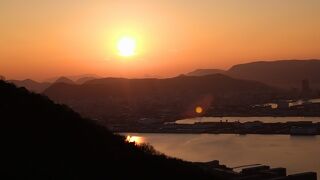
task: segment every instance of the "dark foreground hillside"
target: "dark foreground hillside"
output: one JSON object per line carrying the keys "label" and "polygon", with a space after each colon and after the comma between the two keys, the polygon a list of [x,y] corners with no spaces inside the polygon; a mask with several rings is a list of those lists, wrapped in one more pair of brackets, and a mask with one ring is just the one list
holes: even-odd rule
{"label": "dark foreground hillside", "polygon": [[64,106],[54,104],[52,101],[40,95],[31,93],[23,88],[17,88],[13,85],[0,80],[0,116],[1,124],[0,128],[1,152],[1,169],[0,179],[29,179],[36,180],[55,179],[59,180],[66,179],[70,180],[81,179],[92,180],[99,179],[217,179],[190,163],[160,155],[147,146],[142,146],[138,147],[131,143],[124,142],[124,137],[114,135],[104,128],[87,119],[83,119],[76,113]]}

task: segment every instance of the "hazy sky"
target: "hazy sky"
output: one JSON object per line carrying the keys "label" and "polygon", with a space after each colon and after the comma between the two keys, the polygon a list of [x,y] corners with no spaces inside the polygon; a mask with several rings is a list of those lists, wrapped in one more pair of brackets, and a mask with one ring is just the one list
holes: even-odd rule
{"label": "hazy sky", "polygon": [[[139,77],[154,75],[163,77],[172,76],[199,68],[220,68],[227,69],[233,64],[259,60],[320,58],[320,0],[138,0],[10,0],[0,0],[0,74],[17,79],[32,78],[39,80],[54,76],[84,74],[91,73],[103,76],[116,76]],[[117,41],[123,36],[129,36],[136,39],[137,47],[135,56],[125,58],[118,55],[116,47]]]}

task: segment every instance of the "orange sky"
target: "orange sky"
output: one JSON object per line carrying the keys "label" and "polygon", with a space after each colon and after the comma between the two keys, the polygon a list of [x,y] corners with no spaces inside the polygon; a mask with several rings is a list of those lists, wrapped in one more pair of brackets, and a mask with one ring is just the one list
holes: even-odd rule
{"label": "orange sky", "polygon": [[[171,0],[78,0],[76,4],[74,0],[1,0],[0,5],[0,73],[10,79],[21,79],[30,78],[41,80],[55,76],[85,74],[96,74],[102,76],[120,76],[133,77],[156,76],[164,77],[173,76],[200,68],[218,68],[227,69],[233,64],[259,60],[320,58],[320,0],[314,0]],[[128,58],[121,57],[117,54],[116,43],[123,36],[131,36],[137,40],[137,51],[135,56]]]}

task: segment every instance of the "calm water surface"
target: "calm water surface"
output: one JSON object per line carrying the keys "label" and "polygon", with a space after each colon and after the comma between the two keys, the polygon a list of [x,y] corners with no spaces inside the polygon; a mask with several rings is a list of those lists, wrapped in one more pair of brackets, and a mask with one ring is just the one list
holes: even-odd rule
{"label": "calm water surface", "polygon": [[124,133],[124,135],[129,135],[133,137],[139,137],[139,142],[145,142],[150,144],[155,147],[158,151],[162,152],[170,156],[179,158],[190,161],[203,161],[220,160],[220,163],[232,167],[251,164],[262,164],[269,165],[272,167],[286,167],[289,174],[307,171],[314,171],[318,173],[318,180],[320,177],[320,136],[308,136],[302,137],[298,136],[278,135],[254,135],[206,134],[158,134],[136,133]]}

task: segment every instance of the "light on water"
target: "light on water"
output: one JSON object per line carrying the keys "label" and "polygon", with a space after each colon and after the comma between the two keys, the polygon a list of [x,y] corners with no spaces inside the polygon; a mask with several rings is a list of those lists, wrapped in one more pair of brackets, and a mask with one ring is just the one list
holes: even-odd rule
{"label": "light on water", "polygon": [[127,138],[131,141],[138,142],[143,141],[152,145],[157,150],[170,156],[179,158],[190,161],[207,161],[218,160],[222,163],[230,167],[235,167],[252,164],[261,164],[268,165],[272,167],[286,167],[289,174],[310,171],[318,172],[318,178],[320,178],[320,158],[319,154],[320,150],[320,136],[299,136],[277,135],[246,135],[224,134],[158,134],[136,133]]}
{"label": "light on water", "polygon": [[126,138],[126,141],[132,143],[134,143],[138,145],[144,142],[143,138],[139,136],[132,136],[128,135]]}

